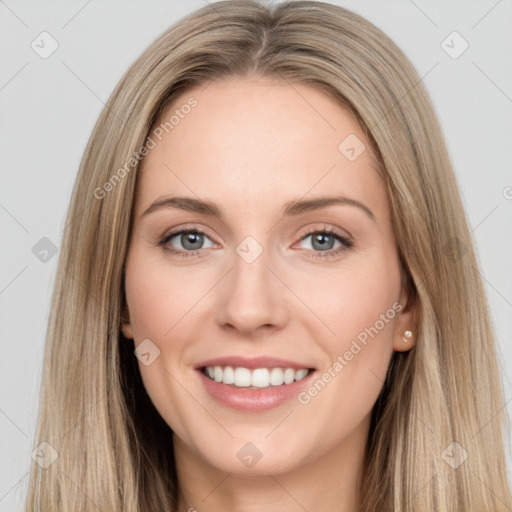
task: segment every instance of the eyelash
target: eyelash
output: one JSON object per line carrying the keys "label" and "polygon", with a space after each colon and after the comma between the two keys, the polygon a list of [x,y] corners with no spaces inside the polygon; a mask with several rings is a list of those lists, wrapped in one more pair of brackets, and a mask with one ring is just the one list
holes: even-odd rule
{"label": "eyelash", "polygon": [[[321,259],[335,257],[345,251],[350,250],[353,246],[353,242],[346,237],[329,228],[325,228],[321,229],[313,229],[309,231],[300,239],[301,241],[314,234],[323,234],[332,236],[343,244],[336,250],[331,249],[328,251],[313,251],[310,257],[317,259]],[[201,250],[189,251],[175,250],[166,244],[173,238],[184,233],[191,233],[203,235],[209,238],[208,235],[199,229],[195,228],[188,228],[173,232],[165,236],[158,244],[160,246],[167,252],[179,258],[186,258],[198,256]]]}

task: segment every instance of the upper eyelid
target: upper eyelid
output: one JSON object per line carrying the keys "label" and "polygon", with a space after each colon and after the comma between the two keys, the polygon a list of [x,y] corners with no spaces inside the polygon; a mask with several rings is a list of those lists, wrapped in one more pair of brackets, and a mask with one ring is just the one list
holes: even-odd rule
{"label": "upper eyelid", "polygon": [[326,232],[335,236],[339,236],[348,240],[352,241],[353,237],[347,231],[340,228],[335,228],[328,226],[323,227],[311,228],[301,235],[301,239],[317,232]]}

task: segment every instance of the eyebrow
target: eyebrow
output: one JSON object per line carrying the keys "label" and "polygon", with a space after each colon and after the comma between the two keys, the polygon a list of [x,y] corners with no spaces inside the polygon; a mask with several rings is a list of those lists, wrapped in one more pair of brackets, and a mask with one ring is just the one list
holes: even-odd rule
{"label": "eyebrow", "polygon": [[[282,210],[282,216],[294,216],[313,211],[336,204],[341,205],[348,205],[357,207],[363,211],[374,221],[376,221],[374,213],[365,205],[357,200],[342,196],[337,195],[320,197],[308,200],[294,200],[285,204]],[[216,217],[223,220],[223,215],[220,209],[216,204],[209,201],[188,197],[161,196],[157,199],[142,213],[141,217],[164,208],[174,208]]]}

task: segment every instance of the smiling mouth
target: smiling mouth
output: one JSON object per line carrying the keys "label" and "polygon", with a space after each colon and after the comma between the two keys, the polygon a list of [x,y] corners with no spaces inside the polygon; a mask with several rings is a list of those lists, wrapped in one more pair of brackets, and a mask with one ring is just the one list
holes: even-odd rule
{"label": "smiling mouth", "polygon": [[300,369],[275,367],[271,368],[259,368],[251,369],[243,367],[221,366],[206,366],[199,369],[208,378],[213,381],[237,388],[260,390],[266,388],[282,386],[286,386],[294,382],[302,380],[314,370],[313,368],[304,368]]}

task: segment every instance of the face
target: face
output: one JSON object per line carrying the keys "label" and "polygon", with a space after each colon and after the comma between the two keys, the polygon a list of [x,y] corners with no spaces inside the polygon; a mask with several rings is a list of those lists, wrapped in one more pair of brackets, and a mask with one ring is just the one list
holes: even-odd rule
{"label": "face", "polygon": [[131,240],[126,261],[125,286],[129,319],[122,328],[138,349],[141,377],[154,406],[172,429],[178,450],[224,472],[277,473],[290,470],[333,452],[341,453],[356,439],[366,438],[371,410],[379,394],[393,350],[410,350],[415,339],[402,340],[405,329],[414,331],[413,310],[401,283],[398,257],[384,184],[376,170],[369,143],[351,114],[325,93],[309,86],[241,78],[228,78],[183,93],[161,119],[164,123],[174,114],[173,127],[153,132],[151,148],[143,162],[138,181]]}

